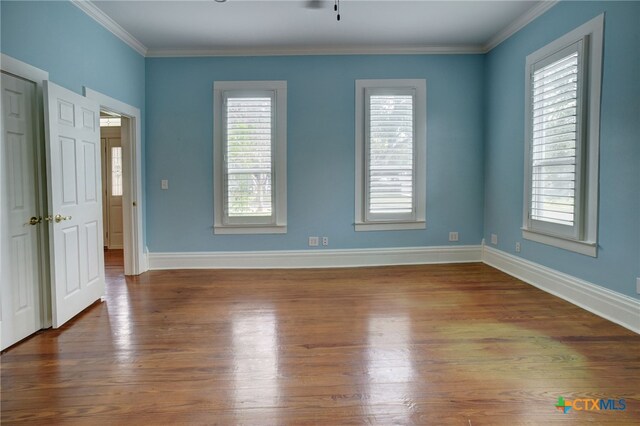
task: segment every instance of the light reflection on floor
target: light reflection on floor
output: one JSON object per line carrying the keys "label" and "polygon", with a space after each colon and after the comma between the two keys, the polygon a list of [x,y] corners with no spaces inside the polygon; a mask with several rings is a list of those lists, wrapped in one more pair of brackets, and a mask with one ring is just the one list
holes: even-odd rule
{"label": "light reflection on floor", "polygon": [[[133,360],[131,359],[133,330],[132,325],[132,313],[129,290],[124,275],[124,269],[123,250],[112,249],[110,250],[105,250],[105,272],[108,279],[107,281],[109,286],[118,286],[117,291],[113,291],[116,297],[110,297],[108,308],[111,312],[109,316],[109,320],[113,343],[116,357],[119,363],[119,368],[123,368],[130,369]],[[109,292],[109,287],[105,291]]]}
{"label": "light reflection on floor", "polygon": [[411,423],[412,405],[410,398],[415,372],[410,345],[411,339],[411,324],[408,315],[404,314],[375,316],[368,318],[368,341],[369,349],[366,356],[368,373],[370,377],[368,388],[369,400],[367,406],[367,414],[374,418],[383,417],[389,413],[389,405],[393,405],[395,413],[404,413],[406,425]]}
{"label": "light reflection on floor", "polygon": [[234,364],[235,388],[234,386],[235,407],[242,409],[277,406],[279,399],[278,366],[278,328],[277,317],[273,311],[265,311],[258,307],[247,306],[246,308],[232,315],[232,345]]}
{"label": "light reflection on floor", "polygon": [[111,323],[111,327],[113,338],[113,342],[116,347],[116,355],[118,359],[123,365],[131,362],[130,355],[132,348],[132,335],[133,331],[131,327],[131,310],[128,292],[123,292],[118,298],[117,303],[119,307],[118,311],[118,315],[114,315],[110,317]]}

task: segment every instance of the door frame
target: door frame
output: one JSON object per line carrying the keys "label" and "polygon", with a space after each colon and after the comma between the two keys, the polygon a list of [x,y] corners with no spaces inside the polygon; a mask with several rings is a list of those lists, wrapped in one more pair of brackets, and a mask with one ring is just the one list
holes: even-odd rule
{"label": "door frame", "polygon": [[[140,109],[84,86],[84,96],[99,103],[100,109],[121,115],[129,119],[129,131],[122,135],[123,163],[123,171],[129,170],[129,176],[123,175],[123,184],[125,188],[123,192],[123,220],[125,264],[124,275],[138,275],[148,270],[143,241],[143,220],[142,216],[143,210],[141,132],[141,114]],[[125,147],[125,139],[129,140]],[[121,127],[125,131],[126,126]]]}
{"label": "door frame", "polygon": [[[36,102],[34,114],[36,125],[34,135],[36,142],[35,154],[37,163],[35,180],[38,186],[38,196],[37,200],[43,217],[48,215],[48,206],[46,180],[46,169],[45,146],[43,90],[43,82],[49,79],[49,73],[38,68],[2,53],[0,63],[0,69],[8,73],[36,84]],[[48,328],[52,326],[51,307],[51,287],[49,261],[49,234],[40,228],[38,235],[40,266],[40,308],[41,328]],[[4,173],[3,169],[4,159],[0,157],[0,176]],[[1,252],[0,256],[5,256]]]}

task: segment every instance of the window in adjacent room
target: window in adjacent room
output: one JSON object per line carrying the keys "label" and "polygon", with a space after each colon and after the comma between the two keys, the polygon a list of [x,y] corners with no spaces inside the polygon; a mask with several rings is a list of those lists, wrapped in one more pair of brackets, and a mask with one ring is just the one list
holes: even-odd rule
{"label": "window in adjacent room", "polygon": [[214,82],[214,233],[286,233],[286,110],[287,86],[285,81],[259,81],[231,82]]}
{"label": "window in adjacent room", "polygon": [[111,196],[123,196],[122,168],[122,147],[111,147]]}
{"label": "window in adjacent room", "polygon": [[426,191],[426,81],[422,79],[410,80],[356,80],[356,184],[355,231],[425,229]]}
{"label": "window in adjacent room", "polygon": [[532,240],[596,257],[596,248],[598,181],[599,114],[603,26],[603,16],[599,16],[527,57],[526,74],[525,196],[523,237]]}
{"label": "window in adjacent room", "polygon": [[120,127],[121,125],[121,117],[107,116],[103,116],[105,117],[100,117],[100,127]]}

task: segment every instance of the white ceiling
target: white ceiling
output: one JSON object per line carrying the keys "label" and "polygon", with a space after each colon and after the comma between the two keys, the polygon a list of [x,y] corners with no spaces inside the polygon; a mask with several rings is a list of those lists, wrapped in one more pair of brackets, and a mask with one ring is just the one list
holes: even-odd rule
{"label": "white ceiling", "polygon": [[327,53],[482,52],[493,47],[509,35],[552,6],[556,2],[540,1],[506,1],[344,0],[340,1],[341,21],[337,21],[333,10],[334,0],[321,0],[322,8],[308,8],[308,0],[227,0],[224,4],[211,0],[189,1],[134,1],[100,0],[77,5],[115,33],[148,56],[157,56],[296,53]]}

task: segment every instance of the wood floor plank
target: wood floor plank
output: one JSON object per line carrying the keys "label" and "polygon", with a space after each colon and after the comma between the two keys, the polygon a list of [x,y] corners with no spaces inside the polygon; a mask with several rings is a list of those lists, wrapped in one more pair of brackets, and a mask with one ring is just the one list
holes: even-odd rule
{"label": "wood floor plank", "polygon": [[[154,271],[126,279],[122,274],[122,251],[106,251],[107,288],[105,298],[60,329],[42,331],[1,354],[1,424],[205,424],[294,425],[427,424],[488,425],[543,424],[638,424],[640,420],[640,336],[483,264],[469,264],[333,269],[279,270],[212,270]],[[626,411],[558,411],[555,407],[558,397],[626,400]]]}

